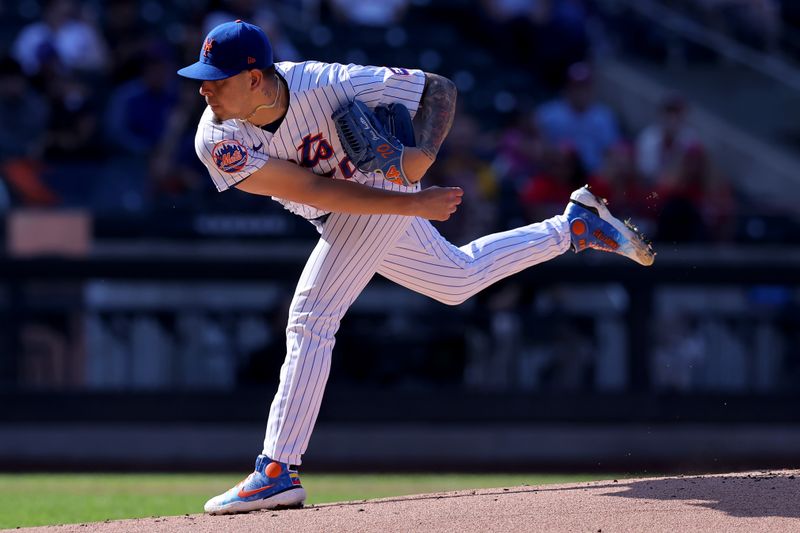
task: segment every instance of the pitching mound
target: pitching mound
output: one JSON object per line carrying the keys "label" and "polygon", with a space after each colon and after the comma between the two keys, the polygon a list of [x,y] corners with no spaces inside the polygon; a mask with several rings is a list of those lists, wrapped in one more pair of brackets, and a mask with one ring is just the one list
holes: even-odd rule
{"label": "pitching mound", "polygon": [[800,532],[800,471],[784,471],[591,482],[562,485],[527,486],[452,492],[313,506],[298,510],[266,511],[242,515],[216,517],[200,515],[143,519],[25,529],[26,532],[58,533],[95,531],[107,533],[150,532],[305,532],[521,532],[525,531],[572,532],[754,532]]}

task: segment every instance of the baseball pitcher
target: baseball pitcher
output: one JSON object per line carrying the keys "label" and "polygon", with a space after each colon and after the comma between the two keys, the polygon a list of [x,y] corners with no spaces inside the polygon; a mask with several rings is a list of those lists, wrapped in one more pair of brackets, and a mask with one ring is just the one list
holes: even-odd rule
{"label": "baseball pitcher", "polygon": [[322,235],[303,269],[290,307],[286,336],[287,351],[278,390],[270,408],[263,448],[255,463],[255,470],[230,490],[209,500],[204,507],[207,513],[220,514],[303,505],[306,495],[297,472],[315,424],[329,373],[334,337],[343,315],[376,272],[402,286],[454,306],[501,279],[572,249],[577,253],[588,248],[621,254],[643,265],[653,264],[654,252],[634,229],[611,216],[604,202],[584,187],[573,193],[564,213],[538,223],[486,236],[458,248],[443,238],[428,220],[446,220],[460,205],[462,192],[459,188],[421,188],[419,182],[433,162],[452,124],[456,99],[455,85],[444,77],[414,69],[319,63],[315,61],[274,63],[270,42],[261,29],[240,20],[216,26],[203,42],[197,62],[178,71],[179,75],[200,81],[200,94],[208,105],[198,124],[195,147],[219,192],[234,187],[247,192],[272,197],[288,210],[311,221]]}

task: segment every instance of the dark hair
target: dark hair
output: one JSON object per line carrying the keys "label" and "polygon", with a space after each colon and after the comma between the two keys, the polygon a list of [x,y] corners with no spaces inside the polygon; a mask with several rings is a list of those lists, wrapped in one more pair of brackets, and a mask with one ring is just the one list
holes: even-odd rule
{"label": "dark hair", "polygon": [[275,67],[276,66],[272,65],[271,66],[261,69],[260,69],[265,78],[270,78],[274,75],[275,71]]}

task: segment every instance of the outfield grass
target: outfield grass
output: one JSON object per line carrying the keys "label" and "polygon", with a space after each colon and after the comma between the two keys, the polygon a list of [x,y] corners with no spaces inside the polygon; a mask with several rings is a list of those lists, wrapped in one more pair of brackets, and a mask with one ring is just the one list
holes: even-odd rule
{"label": "outfield grass", "polygon": [[[0,528],[89,522],[115,519],[200,513],[207,498],[229,489],[241,479],[242,475],[218,474],[0,474]],[[553,475],[519,474],[510,475],[414,474],[311,474],[302,474],[303,484],[309,493],[307,504],[366,499],[449,490],[576,482],[617,477],[612,474],[594,475]]]}

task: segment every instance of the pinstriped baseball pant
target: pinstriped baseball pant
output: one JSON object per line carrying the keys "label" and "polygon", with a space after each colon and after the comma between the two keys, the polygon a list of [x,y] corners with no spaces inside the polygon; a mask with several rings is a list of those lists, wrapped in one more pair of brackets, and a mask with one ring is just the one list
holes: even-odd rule
{"label": "pinstriped baseball pant", "polygon": [[493,283],[533,265],[552,259],[568,250],[570,241],[568,225],[565,216],[557,216],[542,222],[483,237],[459,248],[446,241],[430,223],[423,219],[390,215],[353,215],[332,213],[326,222],[320,239],[303,270],[290,309],[287,330],[287,355],[281,370],[279,387],[271,406],[262,453],[275,460],[291,464],[300,464],[315,424],[330,369],[331,355],[341,318],[375,273],[379,273],[396,283],[450,305],[456,305]]}

